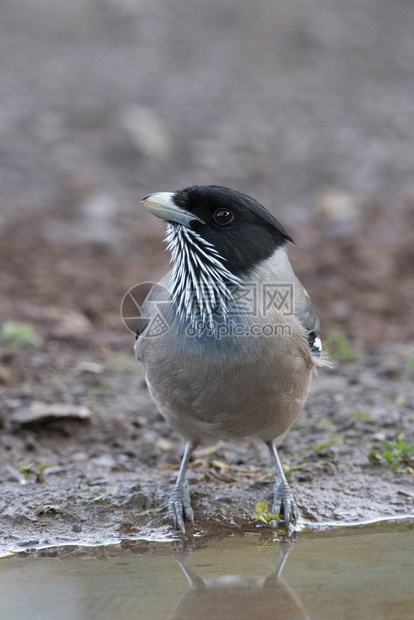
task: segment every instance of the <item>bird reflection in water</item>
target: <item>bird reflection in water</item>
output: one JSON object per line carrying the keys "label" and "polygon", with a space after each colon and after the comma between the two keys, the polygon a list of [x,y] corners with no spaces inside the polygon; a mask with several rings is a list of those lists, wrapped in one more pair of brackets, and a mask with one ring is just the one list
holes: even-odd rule
{"label": "bird reflection in water", "polygon": [[192,569],[187,565],[185,553],[176,553],[175,557],[189,583],[189,590],[182,596],[168,620],[228,620],[309,620],[309,617],[295,593],[288,585],[281,575],[290,551],[293,547],[293,543],[281,543],[280,548],[280,556],[276,567],[266,578],[253,577],[247,578],[240,575],[227,575],[211,579],[203,579]]}

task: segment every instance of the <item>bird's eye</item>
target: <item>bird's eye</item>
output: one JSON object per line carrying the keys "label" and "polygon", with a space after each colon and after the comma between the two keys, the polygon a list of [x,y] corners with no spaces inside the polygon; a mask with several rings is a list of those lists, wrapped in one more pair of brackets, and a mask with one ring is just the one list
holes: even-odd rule
{"label": "bird's eye", "polygon": [[228,225],[232,222],[234,218],[233,214],[230,210],[226,209],[217,209],[213,216],[214,221],[218,224],[222,226]]}

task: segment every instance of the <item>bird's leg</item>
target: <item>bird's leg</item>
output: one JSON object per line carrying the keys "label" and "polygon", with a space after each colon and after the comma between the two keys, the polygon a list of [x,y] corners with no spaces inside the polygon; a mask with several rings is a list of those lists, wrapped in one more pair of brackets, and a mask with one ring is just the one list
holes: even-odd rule
{"label": "bird's leg", "polygon": [[277,514],[283,514],[286,525],[288,525],[291,520],[294,521],[298,520],[299,513],[293,494],[287,482],[279,457],[276,447],[273,442],[269,441],[264,443],[266,443],[276,467],[276,471],[274,485],[274,491],[272,513]]}
{"label": "bird's leg", "polygon": [[174,528],[179,530],[185,535],[184,518],[192,522],[194,521],[193,511],[191,507],[188,484],[185,480],[186,471],[192,453],[199,442],[193,441],[188,441],[185,446],[184,452],[180,467],[179,474],[170,497],[168,508],[168,515]]}
{"label": "bird's leg", "polygon": [[284,568],[289,555],[294,547],[294,543],[290,542],[280,542],[279,548],[280,554],[277,566],[275,568],[271,574],[266,578],[263,584],[263,587],[273,587],[279,583],[282,577],[282,572]]}

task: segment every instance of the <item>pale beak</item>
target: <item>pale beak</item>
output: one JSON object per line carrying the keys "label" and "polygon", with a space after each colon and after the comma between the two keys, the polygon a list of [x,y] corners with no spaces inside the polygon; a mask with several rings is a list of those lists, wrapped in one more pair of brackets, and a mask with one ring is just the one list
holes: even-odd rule
{"label": "pale beak", "polygon": [[204,223],[202,219],[176,205],[173,200],[175,194],[172,192],[160,192],[147,195],[141,201],[146,209],[155,216],[168,222],[173,222],[181,224],[188,227],[192,221],[197,221]]}

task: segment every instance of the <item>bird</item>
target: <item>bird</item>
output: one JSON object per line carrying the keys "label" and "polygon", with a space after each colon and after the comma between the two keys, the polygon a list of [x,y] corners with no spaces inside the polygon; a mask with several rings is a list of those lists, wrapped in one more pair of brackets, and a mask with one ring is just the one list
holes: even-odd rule
{"label": "bird", "polygon": [[186,471],[192,454],[202,440],[229,440],[255,437],[263,441],[269,450],[275,470],[272,511],[287,525],[298,520],[299,511],[279,458],[278,447],[306,401],[312,374],[323,362],[319,319],[309,295],[294,273],[286,251],[286,244],[294,240],[271,212],[253,198],[236,190],[218,185],[193,185],[177,191],[151,193],[142,199],[143,206],[152,214],[166,223],[166,243],[171,256],[172,268],[150,291],[141,308],[134,354],[143,363],[148,390],[159,412],[184,437],[185,445],[178,475],[168,503],[168,515],[173,527],[185,534],[185,521],[194,522]]}
{"label": "bird", "polygon": [[[310,620],[308,615],[297,595],[289,586],[282,575],[289,554],[293,548],[293,543],[284,542],[280,543],[280,556],[276,565],[270,573],[265,577],[257,575],[247,577],[239,574],[220,574],[208,577],[200,576],[194,568],[188,565],[186,554],[181,550],[174,550],[174,558],[180,566],[189,586],[187,591],[180,598],[168,620],[187,620],[195,618],[202,620],[224,617],[228,620],[238,620],[242,618],[252,618],[260,616],[260,620]],[[214,559],[209,562],[209,573],[214,575]],[[219,555],[219,564],[222,569],[222,559]],[[229,557],[227,564],[234,566],[234,555],[232,565],[229,561]],[[233,549],[226,547],[230,553]]]}

